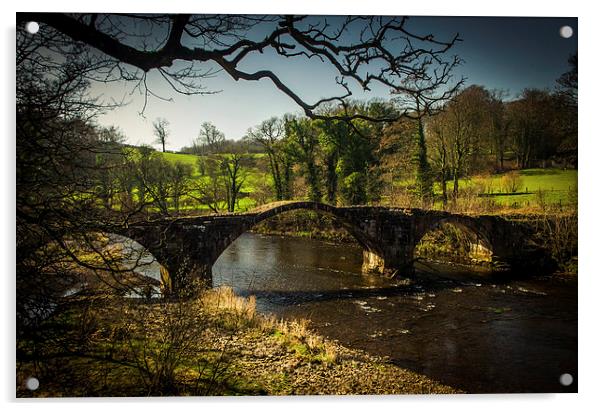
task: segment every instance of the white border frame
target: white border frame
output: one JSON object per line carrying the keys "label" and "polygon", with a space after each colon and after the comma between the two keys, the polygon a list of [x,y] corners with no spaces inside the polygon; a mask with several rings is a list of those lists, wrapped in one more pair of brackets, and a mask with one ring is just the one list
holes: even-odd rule
{"label": "white border frame", "polygon": [[[3,2],[1,15],[4,45],[1,81],[1,105],[3,137],[0,188],[4,201],[0,203],[3,232],[0,248],[2,264],[4,331],[1,341],[4,367],[0,374],[1,397],[11,409],[18,406],[42,406],[51,409],[78,409],[84,406],[93,410],[116,406],[123,407],[141,406],[158,410],[170,405],[196,409],[200,407],[233,408],[305,410],[312,407],[349,408],[381,407],[460,410],[486,408],[490,410],[543,406],[548,410],[566,410],[579,400],[579,406],[593,408],[598,403],[600,356],[597,350],[600,320],[596,303],[602,290],[602,274],[596,265],[598,252],[597,241],[600,232],[599,211],[601,197],[594,189],[599,188],[602,145],[595,129],[601,92],[599,71],[602,66],[599,50],[601,20],[593,2],[561,1],[529,2],[522,0],[507,0],[496,2],[460,0],[435,0],[410,2],[378,0],[251,0],[221,0],[216,2],[168,1],[125,2],[121,0],[103,0],[98,3],[85,3],[75,0],[29,0],[25,2]],[[15,70],[15,11],[99,11],[142,12],[297,13],[320,14],[382,14],[482,16],[539,16],[579,18],[580,101],[579,118],[579,252],[580,256],[579,315],[579,394],[555,394],[439,396],[385,396],[232,398],[80,399],[15,400],[14,360],[15,322],[15,259],[14,252],[15,230]]]}

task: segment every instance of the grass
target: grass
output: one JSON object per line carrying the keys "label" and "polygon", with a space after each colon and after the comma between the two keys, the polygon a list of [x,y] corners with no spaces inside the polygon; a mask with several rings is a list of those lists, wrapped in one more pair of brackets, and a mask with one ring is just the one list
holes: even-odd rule
{"label": "grass", "polygon": [[476,177],[469,180],[462,180],[462,186],[467,187],[478,185],[482,187],[486,187],[490,193],[496,194],[491,198],[499,204],[509,206],[532,206],[536,205],[542,201],[546,204],[568,204],[575,201],[577,192],[578,174],[577,170],[545,169],[526,169],[518,171],[522,181],[522,188],[515,194],[506,194],[503,188],[502,179],[505,174],[499,174],[486,177]]}
{"label": "grass", "polygon": [[164,157],[163,158],[173,163],[180,162],[185,164],[189,164],[193,170],[193,178],[200,178],[200,175],[198,167],[198,156],[193,154],[175,153],[164,152],[160,154]]}

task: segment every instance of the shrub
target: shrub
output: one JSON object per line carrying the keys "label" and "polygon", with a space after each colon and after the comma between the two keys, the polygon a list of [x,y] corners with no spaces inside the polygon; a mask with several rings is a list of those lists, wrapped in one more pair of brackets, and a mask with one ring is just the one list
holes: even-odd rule
{"label": "shrub", "polygon": [[551,256],[558,265],[560,269],[566,272],[576,272],[577,268],[576,264],[578,239],[578,222],[576,210],[568,214],[562,215],[555,214],[545,215],[540,219],[540,230],[543,242],[550,248]]}
{"label": "shrub", "polygon": [[507,173],[502,177],[501,184],[506,193],[515,193],[519,191],[523,186],[523,180],[518,171],[512,171]]}

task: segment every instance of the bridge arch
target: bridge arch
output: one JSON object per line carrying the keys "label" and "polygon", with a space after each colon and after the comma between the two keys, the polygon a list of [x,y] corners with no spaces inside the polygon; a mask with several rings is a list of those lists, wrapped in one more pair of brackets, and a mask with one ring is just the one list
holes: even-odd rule
{"label": "bridge arch", "polygon": [[262,222],[281,214],[297,210],[303,210],[314,211],[321,214],[333,217],[359,244],[363,249],[364,264],[362,268],[363,271],[369,271],[383,261],[382,251],[378,243],[363,231],[360,222],[351,216],[346,214],[342,209],[328,204],[308,201],[285,201],[287,202],[271,203],[269,207],[257,209],[250,219],[238,230],[226,236],[226,241],[222,243],[220,248],[216,254],[212,259],[212,264],[216,261],[223,252],[241,235]]}
{"label": "bridge arch", "polygon": [[[132,295],[154,295],[168,290],[170,286],[169,275],[151,250],[134,238],[116,230],[95,230],[87,231],[83,230],[80,232],[61,235],[57,239],[43,238],[34,250],[35,254],[51,252],[58,264],[68,264],[66,270],[77,274],[72,277],[78,280],[70,286],[65,295],[72,295],[89,287],[93,288],[102,284]],[[76,270],[72,267],[79,267],[84,270]],[[155,270],[157,275],[151,275]]]}
{"label": "bridge arch", "polygon": [[296,201],[277,205],[259,213],[254,218],[250,228],[264,221],[280,214],[297,210],[304,210],[313,211],[333,217],[338,222],[363,246],[367,248],[371,246],[371,242],[369,238],[360,231],[357,226],[357,222],[352,221],[341,212],[339,208],[325,203],[309,202],[300,202]]}
{"label": "bridge arch", "polygon": [[430,218],[425,218],[423,223],[416,224],[417,228],[413,244],[412,255],[416,256],[416,249],[422,240],[431,233],[439,230],[443,230],[447,224],[453,227],[461,232],[469,244],[469,257],[474,260],[484,261],[489,263],[493,262],[494,255],[494,247],[491,234],[486,223],[476,218],[470,216],[454,214],[448,214],[442,215],[436,214]]}

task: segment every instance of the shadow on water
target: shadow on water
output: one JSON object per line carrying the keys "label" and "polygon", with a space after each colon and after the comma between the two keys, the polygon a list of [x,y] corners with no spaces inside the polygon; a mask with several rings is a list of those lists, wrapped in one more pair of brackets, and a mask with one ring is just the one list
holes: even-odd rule
{"label": "shadow on water", "polygon": [[[577,387],[577,282],[575,278],[560,279],[555,277],[517,278],[508,275],[494,276],[453,266],[429,263],[418,263],[413,278],[389,280],[360,274],[361,250],[350,246],[329,244],[314,240],[260,236],[253,234],[243,234],[220,258],[214,267],[214,286],[231,285],[241,295],[256,295],[258,311],[293,319],[308,318],[318,332],[349,346],[388,358],[391,362],[469,392],[575,392]],[[572,385],[566,388],[559,384],[559,375],[570,372],[576,380]]]}
{"label": "shadow on water", "polygon": [[[455,276],[450,277],[440,264],[436,265],[429,263],[420,263],[415,274],[409,277],[387,281],[388,285],[362,285],[361,288],[323,289],[318,291],[306,290],[281,290],[259,289],[251,283],[248,288],[244,289],[238,283],[239,294],[243,296],[255,295],[258,299],[277,300],[281,306],[297,305],[301,302],[316,302],[362,298],[415,296],[426,293],[436,293],[448,289],[454,289],[461,286],[470,285],[475,281],[479,284],[498,284],[502,285],[511,282],[510,278],[492,275],[487,276],[464,270],[457,270]],[[346,273],[352,277],[355,273]]]}

